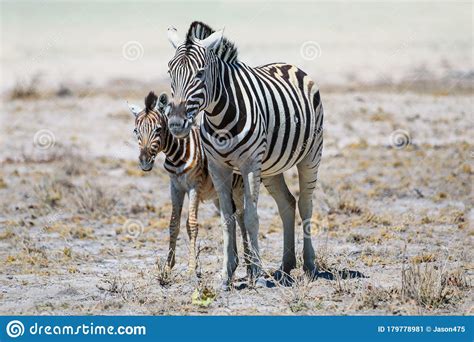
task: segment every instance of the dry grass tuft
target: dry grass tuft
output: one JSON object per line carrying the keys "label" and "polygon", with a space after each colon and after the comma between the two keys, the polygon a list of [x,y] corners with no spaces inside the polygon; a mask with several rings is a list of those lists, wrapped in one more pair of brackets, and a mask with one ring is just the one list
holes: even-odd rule
{"label": "dry grass tuft", "polygon": [[348,198],[342,198],[339,202],[338,207],[338,211],[339,209],[342,213],[349,214],[356,214],[358,215],[362,213],[362,209],[357,205],[354,199]]}
{"label": "dry grass tuft", "polygon": [[460,297],[460,291],[470,286],[463,272],[459,270],[449,271],[445,270],[442,266],[431,263],[424,264],[411,264],[402,270],[402,297],[412,299],[419,305],[430,309],[437,308],[450,304]]}
{"label": "dry grass tuft", "polygon": [[116,203],[116,200],[111,197],[109,197],[102,187],[87,182],[84,186],[80,186],[75,188],[71,199],[77,208],[78,212],[86,214],[108,214],[113,207]]}
{"label": "dry grass tuft", "polygon": [[15,237],[16,234],[13,231],[10,227],[9,227],[4,230],[5,231],[0,232],[0,240],[8,240]]}
{"label": "dry grass tuft", "polygon": [[399,291],[393,288],[387,289],[369,284],[361,294],[357,297],[356,308],[358,310],[370,310],[382,308],[386,307],[388,303],[394,303],[399,297]]}
{"label": "dry grass tuft", "polygon": [[282,287],[282,296],[283,300],[291,311],[291,312],[296,313],[304,311],[311,309],[311,306],[314,306],[310,293],[310,289],[312,281],[300,268],[292,270],[291,275],[293,281],[291,287]]}
{"label": "dry grass tuft", "polygon": [[119,274],[113,277],[101,279],[104,285],[98,284],[97,287],[99,290],[107,292],[111,294],[120,296],[124,301],[129,301],[134,289],[130,287],[127,281],[124,280]]}
{"label": "dry grass tuft", "polygon": [[85,161],[83,157],[79,154],[72,152],[68,152],[70,153],[65,154],[63,162],[62,169],[67,176],[78,176],[86,174],[90,172],[91,165]]}
{"label": "dry grass tuft", "polygon": [[53,177],[45,177],[41,182],[34,187],[34,194],[41,207],[45,207],[49,209],[56,208],[64,197],[67,192],[74,188],[74,185],[65,179],[61,178]]}
{"label": "dry grass tuft", "polygon": [[37,245],[36,241],[27,235],[19,236],[15,243],[18,247],[22,248],[14,255],[8,255],[6,262],[13,264],[21,269],[27,273],[31,273],[35,271],[33,270],[39,268],[42,269],[46,269],[49,265],[49,261],[47,253],[45,248]]}
{"label": "dry grass tuft", "polygon": [[38,98],[40,94],[38,90],[40,81],[40,75],[36,74],[29,79],[24,81],[18,81],[13,88],[10,93],[10,100],[25,99],[33,99]]}
{"label": "dry grass tuft", "polygon": [[166,260],[163,258],[158,258],[156,262],[155,269],[155,273],[156,279],[161,286],[165,287],[169,286],[174,283],[175,279],[175,275],[171,272],[171,270],[168,265]]}
{"label": "dry grass tuft", "polygon": [[411,262],[414,264],[418,264],[423,263],[432,262],[436,261],[436,255],[432,253],[423,253],[419,255],[417,255],[411,258]]}

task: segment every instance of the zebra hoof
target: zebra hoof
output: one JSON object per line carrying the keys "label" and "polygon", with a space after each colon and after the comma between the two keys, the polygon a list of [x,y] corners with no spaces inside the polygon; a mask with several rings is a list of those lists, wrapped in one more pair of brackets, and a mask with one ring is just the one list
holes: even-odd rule
{"label": "zebra hoof", "polygon": [[319,268],[315,267],[310,270],[307,270],[305,271],[308,276],[309,277],[311,281],[313,281],[317,280],[320,274],[318,269]]}
{"label": "zebra hoof", "polygon": [[274,274],[274,278],[279,284],[283,286],[288,287],[292,286],[294,282],[294,279],[287,273],[281,270],[277,270]]}
{"label": "zebra hoof", "polygon": [[264,288],[268,287],[267,281],[264,277],[260,276],[255,281],[255,287],[258,288]]}
{"label": "zebra hoof", "polygon": [[231,285],[229,281],[223,281],[220,286],[220,290],[224,292],[230,291],[231,287]]}

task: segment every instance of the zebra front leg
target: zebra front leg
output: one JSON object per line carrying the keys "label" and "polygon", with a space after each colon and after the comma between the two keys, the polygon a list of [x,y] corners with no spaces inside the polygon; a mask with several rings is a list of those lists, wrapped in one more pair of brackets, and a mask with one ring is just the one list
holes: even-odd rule
{"label": "zebra front leg", "polygon": [[198,215],[199,197],[198,191],[194,187],[188,191],[189,203],[189,209],[188,218],[186,223],[187,231],[190,243],[189,259],[188,266],[188,273],[191,274],[196,272],[197,261],[196,258],[196,240],[198,233],[198,223],[197,219]]}
{"label": "zebra front leg", "polygon": [[276,202],[278,207],[279,214],[283,223],[283,253],[280,271],[275,274],[276,279],[286,284],[290,279],[288,278],[292,269],[296,267],[295,242],[295,232],[294,228],[295,222],[295,216],[296,200],[289,190],[285,181],[283,174],[280,174],[275,176],[266,178],[263,179],[263,183]]}
{"label": "zebra front leg", "polygon": [[249,247],[247,230],[245,226],[244,217],[244,198],[243,187],[238,189],[234,189],[233,193],[233,197],[236,208],[236,216],[237,222],[241,230],[244,254],[244,261],[247,271],[247,275],[250,279],[251,273],[250,251]]}
{"label": "zebra front leg", "polygon": [[244,225],[249,235],[250,245],[250,255],[249,259],[251,280],[254,281],[257,286],[266,286],[266,280],[263,278],[260,258],[258,241],[259,221],[257,209],[259,190],[261,181],[260,174],[260,169],[249,171],[242,171],[242,175],[244,183]]}
{"label": "zebra front leg", "polygon": [[170,270],[175,264],[175,257],[176,243],[180,228],[180,223],[181,215],[185,192],[181,190],[174,184],[173,180],[171,180],[170,190],[171,194],[172,206],[172,212],[170,220],[169,229],[170,235],[169,248],[167,260],[167,264]]}
{"label": "zebra front leg", "polygon": [[215,188],[218,195],[223,233],[223,265],[222,278],[223,276],[222,287],[223,290],[229,290],[233,274],[238,264],[238,258],[236,249],[235,210],[232,198],[232,170],[215,164],[209,161],[209,170]]}

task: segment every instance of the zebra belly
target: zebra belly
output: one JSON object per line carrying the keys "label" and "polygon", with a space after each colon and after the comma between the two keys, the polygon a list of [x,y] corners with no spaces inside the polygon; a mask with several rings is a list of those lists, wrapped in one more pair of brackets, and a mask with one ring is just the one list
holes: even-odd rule
{"label": "zebra belly", "polygon": [[[262,177],[268,177],[280,174],[288,170],[300,162],[310,151],[313,145],[316,136],[312,136],[303,142],[303,137],[297,138],[302,142],[290,147],[287,141],[278,141],[281,134],[280,130],[276,129],[273,133],[277,137],[278,144],[272,148],[266,143],[263,150],[263,161],[261,165],[261,173]],[[251,149],[242,154],[238,149],[229,154],[223,155],[228,152],[228,149],[222,149],[215,145],[211,144],[203,144],[207,158],[218,164],[227,166],[232,169],[234,173],[241,175],[241,170],[247,165],[251,164],[254,160],[255,151]],[[271,136],[265,140],[271,141]]]}
{"label": "zebra belly", "polygon": [[187,192],[193,188],[197,188],[199,192],[199,197],[200,201],[206,201],[211,200],[217,198],[217,194],[215,191],[211,178],[209,174],[205,175],[203,170],[190,170],[192,171],[182,174],[178,175],[170,173],[170,177],[175,186],[183,191]]}

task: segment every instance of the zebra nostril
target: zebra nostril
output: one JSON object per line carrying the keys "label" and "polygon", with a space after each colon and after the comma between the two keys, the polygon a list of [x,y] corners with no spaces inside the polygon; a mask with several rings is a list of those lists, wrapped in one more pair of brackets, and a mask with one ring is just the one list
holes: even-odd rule
{"label": "zebra nostril", "polygon": [[175,121],[171,121],[169,124],[169,125],[171,129],[180,128],[182,126],[180,122]]}

